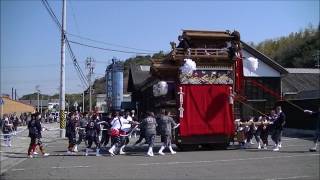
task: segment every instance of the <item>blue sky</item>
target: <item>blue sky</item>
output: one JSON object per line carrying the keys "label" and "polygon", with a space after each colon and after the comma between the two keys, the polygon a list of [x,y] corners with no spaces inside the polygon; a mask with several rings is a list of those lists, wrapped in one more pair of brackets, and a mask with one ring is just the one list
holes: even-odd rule
{"label": "blue sky", "polygon": [[[67,1],[67,32],[114,44],[153,51],[170,51],[169,41],[176,41],[182,29],[223,30],[240,30],[242,41],[259,43],[266,39],[276,38],[287,35],[292,32],[300,31],[309,25],[318,26],[319,22],[319,1],[306,0],[296,1],[215,1],[111,1],[91,1],[87,0],[79,1]],[[39,85],[42,92],[46,94],[53,94],[58,92],[59,82],[60,42],[60,34],[58,29],[40,1],[1,0],[1,93],[11,94],[12,86],[16,89],[20,97],[24,94],[35,92],[35,86]],[[136,54],[118,53],[87,48],[75,44],[71,44],[74,52],[85,73],[84,62],[87,57],[93,57],[96,61],[95,77],[103,77],[105,69],[113,56],[123,60]],[[80,81],[71,62],[70,56],[66,53],[66,93],[81,92]],[[133,50],[83,40],[69,35],[69,39],[101,47],[129,51]],[[62,1],[55,0],[49,2],[60,21]]]}

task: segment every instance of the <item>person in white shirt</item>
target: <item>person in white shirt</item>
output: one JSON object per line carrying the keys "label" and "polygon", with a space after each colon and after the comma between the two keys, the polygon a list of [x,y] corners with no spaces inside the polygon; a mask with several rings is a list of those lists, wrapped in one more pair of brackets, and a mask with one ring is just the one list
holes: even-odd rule
{"label": "person in white shirt", "polygon": [[129,134],[132,129],[132,124],[134,123],[131,117],[129,112],[126,112],[125,115],[120,117],[121,125],[122,125],[120,131],[120,139],[121,145],[120,149],[119,154],[125,154],[125,152],[123,151],[125,147],[129,142]]}
{"label": "person in white shirt", "polygon": [[116,148],[119,148],[120,142],[120,137],[121,121],[121,116],[120,118],[119,113],[118,111],[114,113],[112,121],[110,122],[111,128],[111,148],[109,150],[110,155],[113,156],[115,155],[115,152]]}

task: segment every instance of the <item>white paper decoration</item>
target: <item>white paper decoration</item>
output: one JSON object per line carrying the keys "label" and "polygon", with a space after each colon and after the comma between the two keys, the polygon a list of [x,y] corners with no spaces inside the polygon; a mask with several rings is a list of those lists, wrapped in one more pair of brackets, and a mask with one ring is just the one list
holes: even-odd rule
{"label": "white paper decoration", "polygon": [[248,59],[249,63],[249,67],[251,70],[252,71],[256,71],[258,67],[258,59],[257,59],[253,57],[249,57]]}
{"label": "white paper decoration", "polygon": [[196,63],[191,59],[184,59],[185,62],[183,66],[180,67],[181,73],[185,75],[192,75],[193,71],[196,70]]}
{"label": "white paper decoration", "polygon": [[163,81],[159,81],[157,84],[153,85],[153,94],[155,97],[159,96],[166,95],[168,91],[168,86],[167,82]]}

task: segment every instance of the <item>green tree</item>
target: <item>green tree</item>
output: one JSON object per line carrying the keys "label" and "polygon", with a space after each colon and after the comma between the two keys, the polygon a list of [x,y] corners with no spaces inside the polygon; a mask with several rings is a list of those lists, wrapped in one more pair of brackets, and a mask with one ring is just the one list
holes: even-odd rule
{"label": "green tree", "polygon": [[257,50],[258,50],[276,61],[280,64],[285,67],[292,68],[315,68],[315,62],[313,56],[316,51],[320,49],[319,28],[315,28],[310,25],[310,26],[305,29],[298,32],[292,33],[285,37],[281,37],[277,39],[269,39],[262,42],[255,46]]}

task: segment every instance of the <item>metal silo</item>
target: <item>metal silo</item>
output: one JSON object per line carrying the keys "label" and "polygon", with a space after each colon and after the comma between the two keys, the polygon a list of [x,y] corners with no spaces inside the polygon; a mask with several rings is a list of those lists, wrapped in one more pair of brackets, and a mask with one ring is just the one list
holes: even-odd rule
{"label": "metal silo", "polygon": [[112,109],[115,110],[121,110],[121,103],[123,100],[123,68],[124,70],[123,64],[122,62],[113,58],[112,61]]}
{"label": "metal silo", "polygon": [[106,97],[107,111],[113,110],[112,109],[112,64],[110,64],[106,69]]}

